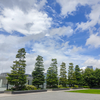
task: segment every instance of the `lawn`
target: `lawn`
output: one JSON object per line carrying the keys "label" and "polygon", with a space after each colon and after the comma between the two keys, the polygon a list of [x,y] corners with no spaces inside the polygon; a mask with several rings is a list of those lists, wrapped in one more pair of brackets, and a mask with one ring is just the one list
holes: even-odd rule
{"label": "lawn", "polygon": [[72,92],[79,93],[83,93],[96,94],[100,94],[100,89],[88,89],[86,90],[80,90],[68,91],[65,92]]}

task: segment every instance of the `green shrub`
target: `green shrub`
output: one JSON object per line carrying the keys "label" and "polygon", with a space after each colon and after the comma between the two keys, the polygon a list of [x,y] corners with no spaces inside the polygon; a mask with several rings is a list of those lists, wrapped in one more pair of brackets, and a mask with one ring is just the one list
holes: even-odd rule
{"label": "green shrub", "polygon": [[71,89],[73,88],[72,86]]}
{"label": "green shrub", "polygon": [[83,86],[79,86],[79,88],[83,88]]}
{"label": "green shrub", "polygon": [[58,85],[58,88],[70,88],[66,86],[66,87],[61,86],[63,85]]}
{"label": "green shrub", "polygon": [[58,88],[58,85],[54,85],[54,86],[51,87],[53,88]]}
{"label": "green shrub", "polygon": [[58,88],[61,88],[62,86],[63,85],[58,85]]}
{"label": "green shrub", "polygon": [[63,89],[67,87],[61,87]]}
{"label": "green shrub", "polygon": [[83,86],[83,88],[91,88],[88,86]]}
{"label": "green shrub", "polygon": [[70,88],[68,86],[65,88]]}
{"label": "green shrub", "polygon": [[38,90],[41,90],[41,88],[38,88]]}
{"label": "green shrub", "polygon": [[78,88],[78,85],[74,85],[75,88]]}
{"label": "green shrub", "polygon": [[37,90],[37,88],[35,86],[31,85],[26,85],[26,90]]}
{"label": "green shrub", "polygon": [[94,86],[91,88],[100,88],[100,86]]}

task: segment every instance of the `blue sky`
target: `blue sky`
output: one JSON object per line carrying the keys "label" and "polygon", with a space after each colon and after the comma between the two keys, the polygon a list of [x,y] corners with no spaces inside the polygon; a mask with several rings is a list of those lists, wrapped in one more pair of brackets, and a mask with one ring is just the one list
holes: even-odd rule
{"label": "blue sky", "polygon": [[91,66],[91,65],[95,68],[100,68],[100,0],[9,0],[9,2],[6,0],[0,0],[0,73],[5,72],[10,72],[11,68],[9,67],[12,66],[13,62],[16,58],[15,57],[19,48],[25,48],[27,53],[26,56],[26,62],[27,66],[26,69],[26,73],[31,73],[34,68],[35,60],[38,55],[39,55],[43,56],[44,60],[45,73],[50,66],[51,60],[52,58],[56,58],[58,62],[58,73],[62,62],[66,62],[67,71],[68,69],[68,64],[72,62],[74,65],[78,65],[83,69],[87,68],[85,67],[87,66]]}

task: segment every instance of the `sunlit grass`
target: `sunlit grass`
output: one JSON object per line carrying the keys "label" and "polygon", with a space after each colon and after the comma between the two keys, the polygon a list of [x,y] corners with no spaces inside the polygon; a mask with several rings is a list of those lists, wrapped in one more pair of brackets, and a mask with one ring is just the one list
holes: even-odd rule
{"label": "sunlit grass", "polygon": [[86,90],[80,90],[68,91],[65,92],[72,92],[79,93],[83,93],[96,94],[100,94],[100,89],[88,89]]}

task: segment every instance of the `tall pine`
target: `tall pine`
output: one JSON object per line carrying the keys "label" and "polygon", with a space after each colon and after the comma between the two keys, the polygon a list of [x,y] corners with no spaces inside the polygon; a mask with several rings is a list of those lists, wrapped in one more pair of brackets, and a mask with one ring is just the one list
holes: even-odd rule
{"label": "tall pine", "polygon": [[18,55],[17,53],[16,58],[20,59],[17,61],[17,60],[12,63],[14,63],[13,66],[11,66],[12,69],[10,75],[9,73],[7,79],[9,84],[14,85],[16,90],[22,90],[24,87],[26,82],[26,78],[27,78],[25,74],[25,68],[26,66],[25,61],[26,63],[25,59],[25,55],[26,53],[24,48],[22,48],[18,50]]}
{"label": "tall pine", "polygon": [[67,77],[66,73],[67,73],[66,69],[66,65],[63,61],[62,64],[59,66],[61,66],[60,71],[60,84],[64,87],[66,87],[67,81]]}
{"label": "tall pine", "polygon": [[76,65],[75,68],[75,74],[76,80],[76,84],[80,86],[83,84],[83,80],[82,82],[83,78],[82,77],[81,71],[78,65]]}
{"label": "tall pine", "polygon": [[75,74],[74,69],[73,63],[69,63],[68,76],[68,80],[69,86],[74,86],[74,85],[76,82]]}
{"label": "tall pine", "polygon": [[49,65],[52,66],[48,68],[46,80],[47,81],[47,85],[51,87],[56,87],[56,86],[58,83],[58,79],[57,74],[58,76],[57,71],[57,59],[52,59],[52,63]]}
{"label": "tall pine", "polygon": [[32,73],[33,78],[32,83],[33,85],[37,86],[38,89],[39,87],[39,85],[43,85],[45,80],[44,77],[44,68],[43,61],[43,57],[38,55],[38,57],[36,59],[35,67],[33,72]]}
{"label": "tall pine", "polygon": [[57,76],[54,71],[53,68],[54,67],[49,67],[47,71],[47,75],[46,80],[48,88],[49,87],[54,87],[58,84],[58,80]]}
{"label": "tall pine", "polygon": [[57,59],[52,59],[52,63],[50,65],[53,69],[54,73],[57,75]]}

